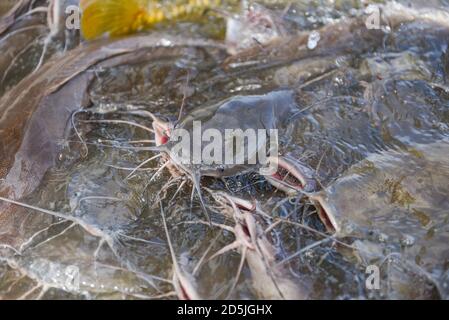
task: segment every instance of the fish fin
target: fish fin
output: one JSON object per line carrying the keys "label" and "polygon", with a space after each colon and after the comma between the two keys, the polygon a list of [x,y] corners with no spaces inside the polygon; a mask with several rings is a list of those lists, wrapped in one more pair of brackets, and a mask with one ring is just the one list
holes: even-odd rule
{"label": "fish fin", "polygon": [[148,1],[142,0],[90,0],[83,3],[85,7],[82,7],[83,13],[81,23],[81,30],[83,35],[86,40],[91,40],[100,37],[105,34],[112,36],[120,36],[136,32],[145,27],[149,9],[148,5]]}
{"label": "fish fin", "polygon": [[145,28],[150,28],[160,23],[167,22],[172,22],[180,20],[194,20],[199,18],[205,14],[208,10],[219,6],[222,0],[191,0],[184,3],[176,1],[172,3],[165,4],[161,1],[153,0],[83,0],[83,14],[81,22],[81,30],[83,35],[86,40],[91,40],[100,37],[106,33],[113,37],[125,35],[137,32]]}
{"label": "fish fin", "polygon": [[206,206],[202,195],[200,182],[201,178],[201,175],[196,173],[193,173],[192,176],[192,182],[195,189],[198,195],[200,202],[202,208],[207,218],[210,225],[211,226],[212,226],[212,222]]}

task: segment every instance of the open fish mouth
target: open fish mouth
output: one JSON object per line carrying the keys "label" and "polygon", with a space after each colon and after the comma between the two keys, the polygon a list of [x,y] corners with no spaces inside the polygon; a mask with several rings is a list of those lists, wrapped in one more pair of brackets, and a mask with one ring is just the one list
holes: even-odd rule
{"label": "open fish mouth", "polygon": [[274,159],[270,158],[270,161],[277,161],[278,169],[275,173],[265,178],[274,186],[289,195],[295,195],[299,193],[312,193],[308,195],[310,199],[316,208],[317,214],[327,231],[332,234],[339,233],[341,229],[334,215],[335,209],[329,204],[321,193],[313,193],[317,191],[317,185],[314,179],[312,170],[301,164],[297,161],[287,157],[279,157],[279,159]]}
{"label": "open fish mouth", "polygon": [[157,146],[166,144],[169,140],[170,138],[168,133],[168,129],[165,125],[155,122],[153,125],[153,126],[155,133],[155,141]]}
{"label": "open fish mouth", "polygon": [[158,117],[151,113],[149,113],[149,115],[152,119],[152,126],[154,131],[156,147],[157,146],[165,145],[170,139],[170,122],[168,121],[164,121],[162,118]]}
{"label": "open fish mouth", "polygon": [[303,189],[304,187],[304,182],[299,178],[298,178],[292,174],[290,174],[291,172],[286,169],[287,168],[281,167],[272,177],[280,183],[281,181],[285,183],[288,186],[292,188]]}
{"label": "open fish mouth", "polygon": [[334,213],[334,209],[332,207],[320,193],[316,195],[311,195],[310,198],[315,207],[319,218],[326,228],[328,232],[333,234],[337,234],[341,232],[341,228],[336,219]]}
{"label": "open fish mouth", "polygon": [[269,159],[270,163],[276,160],[278,169],[275,173],[266,177],[267,180],[276,188],[288,194],[294,195],[300,192],[313,192],[316,188],[316,184],[312,177],[313,175],[311,170],[293,159],[282,157],[276,158],[272,157]]}
{"label": "open fish mouth", "polygon": [[[13,16],[18,21],[3,33],[0,13],[0,47],[11,54],[0,58],[0,136],[0,295],[6,299],[154,299],[174,297],[181,299],[351,299],[448,298],[446,254],[449,166],[443,145],[424,147],[447,135],[449,96],[449,19],[436,8],[426,12],[401,6],[389,11],[382,4],[372,15],[362,6],[336,6],[323,14],[321,5],[308,9],[306,20],[301,4],[273,4],[273,15],[232,15],[235,39],[224,38],[215,12],[211,23],[206,19],[157,26],[156,30],[111,41],[100,39],[73,49],[82,40],[79,28],[67,32],[64,21],[48,10],[49,27],[43,25],[43,1],[21,0],[31,12]],[[365,267],[378,265],[381,290],[367,287]],[[250,134],[265,130],[265,147],[252,143]],[[143,0],[92,0],[99,3],[119,3],[125,8]],[[63,7],[80,0],[46,1],[62,11]],[[245,133],[242,139],[224,139],[226,130]],[[210,128],[219,133],[222,142],[203,133]],[[53,24],[61,24],[61,34],[53,34]],[[270,130],[277,130],[276,152]],[[380,21],[378,26],[367,24],[367,18]],[[227,146],[235,153],[226,160]],[[194,122],[201,123],[201,130],[194,131]],[[276,24],[286,20],[285,30]]]}

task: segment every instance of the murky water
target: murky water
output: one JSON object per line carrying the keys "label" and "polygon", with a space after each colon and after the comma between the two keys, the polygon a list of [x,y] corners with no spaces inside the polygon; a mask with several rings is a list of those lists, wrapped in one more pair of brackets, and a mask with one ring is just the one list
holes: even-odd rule
{"label": "murky water", "polygon": [[[138,57],[131,55],[120,62],[93,66],[84,73],[91,75],[87,92],[90,104],[67,120],[67,136],[54,136],[60,147],[57,159],[44,176],[39,186],[19,200],[34,206],[62,213],[73,218],[67,220],[29,209],[20,209],[23,217],[13,225],[1,225],[0,262],[0,297],[8,299],[24,298],[73,299],[127,299],[174,298],[172,282],[173,265],[161,219],[160,203],[164,210],[177,259],[183,270],[192,275],[200,295],[209,299],[229,297],[242,256],[234,250],[210,260],[202,258],[235,241],[231,232],[202,224],[204,215],[197,197],[191,200],[192,185],[173,178],[157,159],[130,175],[131,170],[156,153],[137,149],[150,145],[139,141],[153,139],[149,132],[127,124],[93,123],[88,120],[122,120],[151,127],[151,119],[132,111],[145,110],[176,119],[182,104],[187,113],[239,95],[257,95],[288,88],[294,90],[297,107],[304,111],[289,128],[289,134],[280,137],[282,154],[291,156],[314,170],[322,190],[336,189],[334,204],[342,207],[343,222],[349,220],[351,230],[340,237],[322,237],[327,231],[317,215],[315,205],[305,196],[287,197],[255,172],[222,179],[202,178],[202,185],[215,190],[227,190],[237,196],[256,200],[272,218],[265,225],[278,221],[268,234],[277,249],[276,258],[287,266],[288,273],[315,299],[355,299],[448,298],[448,185],[449,167],[446,144],[449,127],[449,23],[421,19],[395,24],[399,19],[395,16],[388,32],[377,30],[370,34],[361,22],[339,32],[326,27],[333,23],[345,23],[364,13],[358,1],[300,1],[285,12],[286,27],[296,40],[260,47],[230,58],[225,49],[217,46],[181,46],[142,50]],[[34,30],[28,48],[20,48],[18,38],[0,39],[1,46],[21,53],[13,60],[0,57],[0,67],[4,73],[0,92],[7,92],[36,67],[44,33]],[[245,264],[230,297],[240,299],[261,298],[251,284],[258,279]],[[367,265],[378,265],[381,276],[381,290],[371,290],[365,285]],[[449,11],[448,1],[406,1],[418,8],[425,6],[431,10]],[[294,35],[309,30],[319,30],[321,39],[311,49],[307,42],[308,36]],[[231,221],[212,209],[212,220],[233,226]],[[52,41],[52,50],[65,47]],[[371,217],[366,223],[358,214]],[[425,201],[407,202],[411,197]],[[282,12],[286,7],[279,5],[276,12]],[[214,203],[205,192],[206,202]]]}

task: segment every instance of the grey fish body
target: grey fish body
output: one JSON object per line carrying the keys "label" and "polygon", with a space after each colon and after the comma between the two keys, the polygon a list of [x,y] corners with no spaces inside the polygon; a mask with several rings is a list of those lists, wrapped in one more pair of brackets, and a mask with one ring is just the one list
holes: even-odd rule
{"label": "grey fish body", "polygon": [[349,221],[364,227],[376,226],[376,219],[387,218],[392,214],[401,212],[405,214],[414,210],[423,210],[437,213],[449,209],[449,200],[447,196],[449,192],[449,162],[447,158],[449,151],[449,141],[444,140],[424,145],[418,145],[414,148],[410,148],[408,152],[394,151],[388,151],[378,154],[373,154],[349,169],[345,174],[324,190],[323,195],[329,205],[336,221],[336,230],[343,235],[347,233],[344,229],[344,222]]}
{"label": "grey fish body", "polygon": [[[191,113],[174,128],[187,130],[191,138],[191,153],[187,157],[180,154],[171,153],[171,158],[177,163],[183,163],[184,166],[205,176],[230,176],[235,174],[261,165],[257,160],[254,165],[248,164],[248,160],[256,155],[257,151],[245,138],[244,145],[245,147],[244,164],[225,164],[225,146],[232,146],[236,142],[232,139],[226,139],[226,130],[240,130],[244,133],[247,129],[257,134],[257,130],[264,130],[267,136],[270,134],[270,130],[278,130],[280,136],[285,130],[292,117],[297,114],[299,110],[295,101],[293,91],[276,91],[264,95],[250,96],[240,96],[234,97],[226,101],[215,104],[208,107],[196,110]],[[195,148],[203,153],[205,146],[210,142],[203,142],[193,137],[193,131],[194,122],[201,123],[201,136],[209,129],[217,130],[222,138],[221,159],[224,161],[220,164],[208,164],[203,161],[201,164],[194,164],[193,155]],[[171,149],[179,142],[171,140],[167,144],[167,149]],[[251,151],[247,152],[250,146]]]}
{"label": "grey fish body", "polygon": [[446,244],[449,239],[448,219],[449,215],[449,158],[449,141],[445,139],[429,144],[418,144],[406,151],[388,151],[378,154],[374,154],[350,169],[326,189],[311,198],[317,203],[320,216],[330,229],[339,237],[357,237],[363,239],[378,238],[376,246],[387,246],[394,247],[403,259],[415,265],[418,261],[419,266],[431,274],[437,279],[443,275],[446,269],[445,262],[449,257],[449,249]]}
{"label": "grey fish body", "polygon": [[306,300],[309,294],[309,290],[302,281],[293,277],[289,269],[284,265],[279,265],[277,260],[275,247],[268,239],[265,235],[261,225],[256,223],[255,229],[257,230],[256,243],[256,250],[246,250],[246,260],[251,271],[253,282],[253,287],[261,298],[271,300],[279,300],[283,299],[290,300]]}

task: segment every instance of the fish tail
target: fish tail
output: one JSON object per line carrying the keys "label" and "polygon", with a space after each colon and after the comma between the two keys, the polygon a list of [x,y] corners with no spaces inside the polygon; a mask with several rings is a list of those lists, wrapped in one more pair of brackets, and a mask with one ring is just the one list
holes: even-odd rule
{"label": "fish tail", "polygon": [[200,15],[204,14],[205,11],[219,7],[223,0],[179,0],[166,7],[166,13],[168,18],[173,21],[180,20],[191,17],[194,18]]}
{"label": "fish tail", "polygon": [[194,19],[200,16],[210,9],[218,7],[223,0],[176,0],[172,2],[167,2],[155,0],[84,0],[82,9],[83,13],[81,24],[81,30],[83,35],[86,40],[91,40],[99,37],[105,34],[112,36],[120,36],[137,32],[143,29],[147,29],[164,22],[173,22],[188,19]]}
{"label": "fish tail", "polygon": [[202,16],[209,10],[214,9],[219,7],[223,0],[174,0],[174,1],[161,4],[161,1],[153,2],[149,2],[146,13],[144,17],[145,24],[147,27],[151,27],[159,23],[173,23],[179,21],[194,21]]}
{"label": "fish tail", "polygon": [[86,7],[82,7],[83,14],[81,22],[81,29],[83,36],[86,40],[91,40],[99,37],[105,34],[112,36],[120,36],[136,32],[145,27],[145,22],[148,9],[148,0],[91,0],[89,1],[84,1]]}

